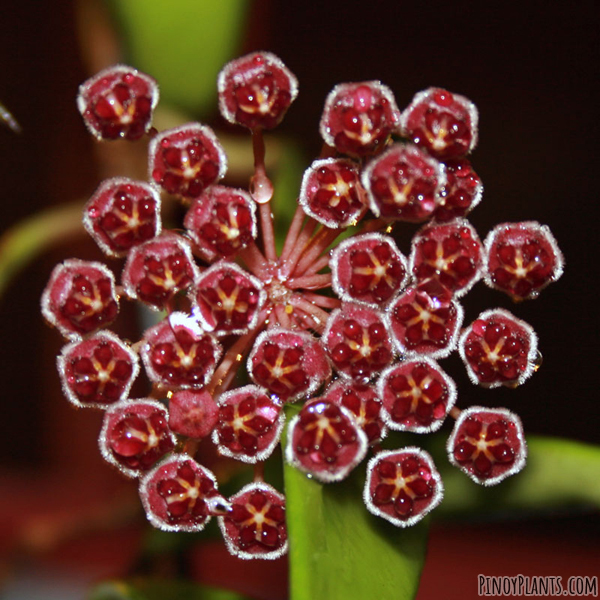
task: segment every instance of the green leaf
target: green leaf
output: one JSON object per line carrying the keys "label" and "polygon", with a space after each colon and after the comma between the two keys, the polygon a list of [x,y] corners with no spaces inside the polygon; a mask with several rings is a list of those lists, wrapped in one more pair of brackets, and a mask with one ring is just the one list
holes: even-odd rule
{"label": "green leaf", "polygon": [[4,233],[0,239],[0,296],[13,277],[33,259],[54,244],[58,242],[63,242],[74,236],[83,235],[84,231],[81,221],[83,202],[77,202],[51,208],[28,218],[20,222]]}
{"label": "green leaf", "polygon": [[186,109],[196,115],[206,115],[214,111],[216,104],[216,78],[223,65],[233,58],[238,49],[249,4],[248,0],[170,0],[162,2],[150,2],[146,0],[108,0],[108,4],[121,27],[128,60],[131,64],[152,76],[159,82],[162,101]]}
{"label": "green leaf", "polygon": [[158,580],[146,578],[133,581],[111,581],[101,583],[92,590],[88,600],[248,600],[248,598],[235,592],[224,590],[189,582],[178,581]]}
{"label": "green leaf", "polygon": [[[285,470],[286,515],[289,535],[290,600],[358,600],[388,598],[402,600],[413,599],[417,592],[420,574],[424,563],[428,528],[426,520],[411,528],[400,529],[368,513],[361,496],[365,475],[364,468],[356,469],[350,478],[340,483],[322,485],[308,478],[298,470],[286,465]],[[289,413],[298,409],[290,406]]]}
{"label": "green leaf", "polygon": [[445,455],[444,447],[445,441],[439,436],[431,450],[443,479],[446,491],[444,500],[433,513],[434,517],[489,515],[511,512],[511,516],[524,512],[561,509],[572,507],[600,509],[600,446],[562,439],[539,436],[528,436],[528,461],[523,471],[493,487],[479,486],[460,471],[450,465]]}

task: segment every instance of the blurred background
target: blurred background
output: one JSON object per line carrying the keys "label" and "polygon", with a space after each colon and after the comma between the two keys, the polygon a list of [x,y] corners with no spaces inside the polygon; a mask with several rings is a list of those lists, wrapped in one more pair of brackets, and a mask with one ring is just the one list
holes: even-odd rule
{"label": "blurred background", "polygon": [[[332,0],[320,3],[280,0],[238,1],[222,19],[231,41],[218,47],[190,44],[180,49],[183,74],[195,63],[201,76],[177,97],[177,68],[163,74],[175,82],[163,85],[162,99],[174,113],[182,111],[235,138],[239,133],[218,116],[210,70],[243,53],[263,48],[279,55],[300,80],[300,94],[276,135],[294,147],[304,169],[320,151],[318,124],[325,96],[337,82],[379,79],[392,88],[402,109],[417,91],[435,84],[473,99],[480,112],[480,142],[471,159],[485,186],[483,200],[469,217],[482,237],[498,222],[537,220],[550,226],[566,257],[566,274],[535,301],[512,307],[509,299],[478,284],[466,302],[466,320],[472,320],[483,308],[505,306],[537,329],[544,361],[538,373],[518,390],[480,390],[470,383],[458,359],[443,362],[459,385],[459,405],[505,406],[521,415],[526,432],[598,443],[597,355],[598,323],[593,299],[597,269],[597,142],[598,23],[592,0],[567,4],[532,1],[520,3],[412,2],[385,0],[367,3]],[[119,478],[99,456],[96,439],[102,414],[73,409],[62,396],[53,360],[63,343],[39,315],[39,296],[56,261],[69,257],[104,260],[83,232],[52,245],[16,274],[0,296],[1,395],[0,446],[0,581],[5,599],[79,599],[91,581],[130,574],[142,568],[137,549],[146,532],[133,485]],[[173,27],[167,12],[183,10],[184,2],[147,2],[148,7],[162,4],[167,13],[150,37],[128,35],[127,19],[137,18],[125,0],[105,4],[101,0],[4,1],[0,30],[0,101],[15,115],[23,130],[18,136],[0,127],[1,232],[52,206],[85,202],[105,175],[139,173],[138,151],[123,150],[121,143],[101,148],[89,136],[74,105],[78,84],[100,68],[136,55],[134,65],[161,80],[147,65],[161,65],[161,53],[173,51],[161,28]],[[476,574],[593,575],[598,563],[599,514],[563,512],[549,515],[532,513],[498,527],[485,523],[443,522],[434,524],[420,598],[451,597],[448,589],[458,585],[456,598],[475,597]],[[415,227],[399,225],[395,232],[404,253]],[[262,591],[260,597],[285,598],[285,577],[278,578],[275,591]],[[196,571],[202,572],[206,557],[199,553]],[[193,37],[193,21],[180,32]],[[557,479],[569,478],[569,473],[556,472]],[[61,228],[61,218],[48,227]]]}

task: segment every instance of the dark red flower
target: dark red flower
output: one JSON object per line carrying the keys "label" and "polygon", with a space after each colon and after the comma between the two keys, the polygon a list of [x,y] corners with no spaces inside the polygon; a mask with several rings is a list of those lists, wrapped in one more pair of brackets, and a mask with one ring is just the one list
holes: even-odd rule
{"label": "dark red flower", "polygon": [[369,511],[377,516],[381,517],[400,527],[411,526],[420,520],[441,502],[443,495],[443,485],[438,472],[429,454],[417,447],[408,447],[397,450],[383,451],[378,453],[368,462],[367,477],[364,490],[364,500]]}
{"label": "dark red flower", "polygon": [[217,82],[219,97],[219,109],[224,118],[230,122],[244,126],[252,130],[259,129],[271,129],[279,124],[298,93],[298,83],[296,78],[278,57],[269,52],[256,52],[229,62],[220,73]]}
{"label": "dark red flower", "polygon": [[219,517],[219,525],[229,551],[234,555],[243,559],[275,559],[285,554],[288,548],[285,515],[285,497],[268,484],[260,482],[254,482],[247,485],[229,499],[231,503],[231,510],[224,516]]}
{"label": "dark red flower", "polygon": [[164,531],[179,532],[197,532],[203,530],[213,514],[220,514],[228,507],[228,503],[218,494],[216,478],[213,473],[199,464],[186,454],[176,454],[161,463],[143,478],[140,485],[140,495],[149,521],[156,527]]}
{"label": "dark red flower", "polygon": [[525,464],[527,448],[520,419],[514,414],[506,409],[493,409],[474,406],[462,411],[447,442],[447,449],[450,462],[458,467],[476,482],[487,486],[496,484],[521,470]]}
{"label": "dark red flower", "polygon": [[130,67],[123,65],[116,65],[103,70],[85,82],[80,86],[77,101],[78,107],[90,132],[98,139],[108,140],[121,139],[136,140],[146,133],[151,126],[152,112],[158,101],[159,94],[157,85],[154,79]]}

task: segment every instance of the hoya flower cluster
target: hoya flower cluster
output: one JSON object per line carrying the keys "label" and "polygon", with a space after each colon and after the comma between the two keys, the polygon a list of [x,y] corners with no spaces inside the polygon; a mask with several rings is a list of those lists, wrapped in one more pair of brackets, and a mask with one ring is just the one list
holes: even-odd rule
{"label": "hoya flower cluster", "polygon": [[[42,298],[42,314],[69,340],[57,360],[65,395],[74,405],[105,410],[99,446],[104,457],[126,476],[138,479],[141,498],[151,524],[168,531],[199,531],[216,515],[229,550],[242,558],[275,558],[286,552],[285,498],[262,478],[261,463],[273,453],[287,425],[285,460],[323,483],[341,481],[369,454],[364,500],[369,511],[401,527],[417,522],[441,501],[444,487],[429,453],[413,446],[383,451],[379,445],[389,429],[422,433],[438,430],[449,414],[456,422],[447,444],[449,461],[478,483],[489,486],[522,469],[527,450],[519,418],[509,410],[471,407],[461,412],[455,384],[437,361],[458,349],[473,383],[485,387],[518,385],[534,372],[538,341],[530,326],[503,309],[488,310],[464,327],[460,300],[479,279],[519,300],[533,298],[562,272],[562,257],[548,228],[533,222],[501,224],[483,242],[464,216],[481,200],[482,184],[466,157],[477,142],[477,109],[468,99],[434,87],[419,93],[402,113],[390,89],[376,80],[337,85],[327,97],[320,125],[324,152],[304,173],[297,207],[281,252],[276,251],[271,199],[274,190],[265,170],[263,132],[278,125],[299,91],[296,78],[276,56],[258,52],[229,63],[218,77],[219,107],[225,119],[251,130],[256,168],[248,191],[221,184],[227,172],[227,157],[215,133],[208,126],[193,122],[159,133],[150,126],[159,91],[151,78],[123,65],[107,69],[81,85],[78,105],[89,130],[101,140],[149,138],[149,183],[121,177],[103,181],[83,210],[85,227],[120,272],[118,280],[105,264],[70,259],[55,267]],[[224,457],[255,465],[255,480],[228,499],[219,494],[217,478],[195,459],[199,439],[209,437]],[[122,299],[137,301],[159,311],[159,321],[132,344],[106,329],[116,320]],[[390,232],[397,221],[425,223],[412,240],[410,256],[403,256]],[[180,201],[188,210],[178,230],[163,228],[160,203]],[[147,398],[130,398],[131,385],[143,369],[152,389]],[[238,387],[234,377],[244,367],[252,383]],[[295,403],[301,408],[286,425],[284,406]],[[356,233],[329,249],[348,226],[358,226]]]}

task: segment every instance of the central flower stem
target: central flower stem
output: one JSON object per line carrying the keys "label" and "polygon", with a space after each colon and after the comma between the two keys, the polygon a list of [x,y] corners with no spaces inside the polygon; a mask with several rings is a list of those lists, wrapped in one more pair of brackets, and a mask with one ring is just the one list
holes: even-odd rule
{"label": "central flower stem", "polygon": [[252,138],[254,158],[254,174],[251,180],[250,190],[253,198],[259,206],[259,211],[265,256],[270,260],[274,262],[277,258],[274,230],[273,217],[270,205],[271,200],[273,196],[273,186],[266,174],[265,165],[265,147],[262,129],[258,128],[252,131]]}

